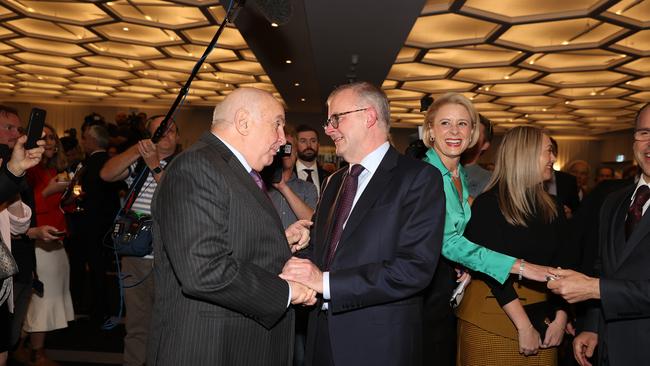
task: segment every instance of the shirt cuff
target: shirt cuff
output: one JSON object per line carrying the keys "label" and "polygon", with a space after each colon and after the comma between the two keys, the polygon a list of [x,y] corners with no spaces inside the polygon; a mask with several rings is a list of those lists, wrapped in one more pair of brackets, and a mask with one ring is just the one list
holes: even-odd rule
{"label": "shirt cuff", "polygon": [[289,289],[288,296],[287,308],[291,305],[292,291],[291,286],[290,286],[288,281],[286,281]]}
{"label": "shirt cuff", "polygon": [[329,272],[323,272],[323,299],[326,300],[330,300],[330,287],[329,276]]}

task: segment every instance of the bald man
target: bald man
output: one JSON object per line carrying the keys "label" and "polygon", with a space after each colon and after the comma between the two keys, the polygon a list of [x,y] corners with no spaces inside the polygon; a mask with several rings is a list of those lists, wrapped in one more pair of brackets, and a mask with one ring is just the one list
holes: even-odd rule
{"label": "bald man", "polygon": [[277,277],[292,251],[298,249],[308,241],[307,230],[299,224],[290,226],[286,231],[256,172],[271,163],[278,148],[285,143],[283,106],[268,93],[257,89],[241,88],[232,92],[215,108],[210,132],[206,132],[197,143],[175,158],[166,170],[152,203],[155,263],[155,300],[147,364],[152,365],[290,365],[292,361],[294,315],[289,304],[315,303],[315,292],[309,288]]}

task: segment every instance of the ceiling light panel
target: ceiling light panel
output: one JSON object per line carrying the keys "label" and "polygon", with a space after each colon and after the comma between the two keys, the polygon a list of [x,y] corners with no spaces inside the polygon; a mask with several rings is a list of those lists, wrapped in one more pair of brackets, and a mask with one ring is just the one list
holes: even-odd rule
{"label": "ceiling light panel", "polygon": [[[103,103],[121,105],[130,97],[135,104],[140,102],[168,104],[175,90],[185,83],[196,62],[202,55],[226,14],[219,1],[183,0],[170,1],[156,0],[77,1],[71,0],[47,1],[5,0],[0,7],[0,19],[7,19],[0,27],[0,82],[8,83],[0,88],[0,100],[38,100],[37,96],[50,96],[78,101],[90,101],[94,103],[101,97]],[[196,105],[214,106],[218,92],[232,90],[243,84],[259,86],[277,94],[277,90],[237,29],[230,24],[224,31],[217,46],[208,56],[187,99]],[[39,83],[46,85],[62,85],[62,90],[38,92]],[[20,80],[31,84],[18,85]],[[46,98],[45,102],[54,101]]]}

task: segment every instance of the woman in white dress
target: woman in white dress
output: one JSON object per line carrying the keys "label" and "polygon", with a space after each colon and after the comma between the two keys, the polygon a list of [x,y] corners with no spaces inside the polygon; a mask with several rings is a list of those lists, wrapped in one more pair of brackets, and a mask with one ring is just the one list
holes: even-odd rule
{"label": "woman in white dress", "polygon": [[69,322],[75,318],[69,288],[69,279],[70,273],[69,264],[62,240],[66,232],[65,218],[59,207],[62,193],[67,186],[67,182],[59,180],[58,174],[64,171],[67,163],[62,146],[54,130],[51,126],[46,125],[44,129],[45,150],[41,163],[27,171],[27,180],[34,193],[36,223],[37,227],[29,228],[27,235],[35,239],[36,269],[36,275],[43,284],[43,290],[42,297],[35,293],[32,296],[23,327],[23,331],[29,332],[32,349],[31,356],[31,362],[36,365],[51,365],[56,364],[46,358],[43,349],[46,332],[67,327]]}

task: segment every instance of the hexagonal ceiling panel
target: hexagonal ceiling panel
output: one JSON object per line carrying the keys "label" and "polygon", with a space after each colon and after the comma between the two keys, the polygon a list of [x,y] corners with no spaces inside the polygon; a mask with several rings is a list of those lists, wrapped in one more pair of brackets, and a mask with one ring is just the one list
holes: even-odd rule
{"label": "hexagonal ceiling panel", "polygon": [[382,86],[391,100],[391,107],[400,108],[394,119],[400,127],[411,123],[422,124],[412,116],[420,110],[420,96],[428,94],[435,98],[446,91],[462,91],[475,102],[479,111],[492,119],[498,132],[522,124],[537,125],[565,135],[580,134],[596,134],[633,127],[633,113],[650,100],[650,0],[550,0],[546,1],[494,0],[427,0],[391,70]]}
{"label": "hexagonal ceiling panel", "polygon": [[[219,1],[197,0],[140,0],[84,1],[60,0],[54,1],[0,0],[0,18],[5,19],[0,27],[0,96],[2,100],[32,101],[39,97],[50,99],[112,103],[127,100],[134,104],[156,102],[169,104],[188,77],[195,63],[201,56],[226,14]],[[277,94],[275,87],[237,29],[228,24],[219,42],[219,46],[212,51],[193,84],[186,101],[194,105],[213,106],[220,95],[240,86],[255,86]]]}

